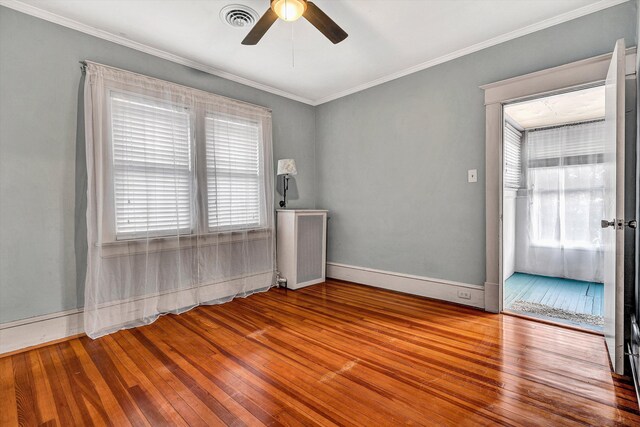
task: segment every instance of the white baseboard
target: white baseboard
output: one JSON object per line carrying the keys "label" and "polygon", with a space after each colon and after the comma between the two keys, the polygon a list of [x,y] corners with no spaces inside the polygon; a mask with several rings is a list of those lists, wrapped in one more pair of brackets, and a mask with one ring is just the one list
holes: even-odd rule
{"label": "white baseboard", "polygon": [[[363,284],[390,290],[447,301],[484,309],[485,304],[484,289],[483,285],[477,285],[419,276],[373,269],[330,262],[327,266],[327,277]],[[460,291],[469,293],[469,299],[459,297]]]}
{"label": "white baseboard", "polygon": [[[0,355],[62,339],[84,333],[84,313],[82,308],[66,311],[0,324]],[[138,300],[145,299],[153,299],[164,308],[163,312],[179,311],[185,307],[193,307],[193,289],[160,294],[149,295],[128,301],[120,301],[97,308],[96,314],[103,321],[109,318],[108,324],[119,325],[108,331],[102,331],[97,335],[102,335],[121,329],[131,322],[141,317],[140,307],[144,305]],[[197,290],[201,301],[218,301],[223,302],[236,296],[237,289],[243,279],[235,279],[202,286]],[[245,290],[246,294],[265,289],[264,280],[256,275],[256,281],[247,286]],[[273,274],[269,272],[261,274],[268,282]]]}
{"label": "white baseboard", "polygon": [[22,349],[80,334],[84,332],[83,323],[83,313],[81,309],[75,309],[67,311],[50,314],[2,324],[0,324],[0,355]]}

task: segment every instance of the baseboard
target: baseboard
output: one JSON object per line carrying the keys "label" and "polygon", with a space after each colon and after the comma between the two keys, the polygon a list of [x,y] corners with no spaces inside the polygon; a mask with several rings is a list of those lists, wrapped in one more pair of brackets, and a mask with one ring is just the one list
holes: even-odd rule
{"label": "baseboard", "polygon": [[[419,276],[335,263],[329,262],[327,266],[327,277],[369,285],[385,289],[457,303],[483,309],[485,304],[484,289],[483,285],[477,285]],[[459,292],[465,292],[471,297],[468,299],[459,297]]]}
{"label": "baseboard", "polygon": [[83,313],[81,309],[77,309],[50,314],[7,323],[0,324],[0,356],[20,350],[69,337],[75,336],[84,332],[83,321]]}
{"label": "baseboard", "polygon": [[[82,308],[66,311],[0,324],[0,357],[25,349],[57,341],[84,333],[84,313]],[[175,307],[164,306],[167,312],[190,306],[193,291],[189,289],[161,294],[148,295],[129,301],[120,301],[97,308],[98,315],[103,319],[113,318],[110,324],[118,325],[111,330],[98,334],[102,335],[121,329],[134,320],[142,316],[139,300],[144,299],[169,300],[175,302]],[[201,301],[217,301],[224,302],[237,296],[244,296],[269,287],[264,287],[264,281],[258,281],[248,286],[244,295],[239,295],[235,293],[243,279],[237,278],[223,282],[201,286],[198,290]],[[263,273],[269,282],[272,273]]]}

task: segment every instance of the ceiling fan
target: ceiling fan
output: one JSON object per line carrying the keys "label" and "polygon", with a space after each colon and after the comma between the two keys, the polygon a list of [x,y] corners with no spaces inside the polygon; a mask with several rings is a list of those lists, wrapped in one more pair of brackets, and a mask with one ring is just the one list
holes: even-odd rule
{"label": "ceiling fan", "polygon": [[243,45],[256,45],[264,35],[278,18],[289,22],[297,20],[302,16],[314,26],[333,43],[336,44],[347,38],[348,34],[311,1],[303,0],[270,0],[270,7],[258,21],[250,31],[242,42]]}

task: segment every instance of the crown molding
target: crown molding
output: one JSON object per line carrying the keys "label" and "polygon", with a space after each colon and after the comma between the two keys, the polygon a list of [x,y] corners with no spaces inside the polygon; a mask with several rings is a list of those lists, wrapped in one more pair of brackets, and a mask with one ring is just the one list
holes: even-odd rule
{"label": "crown molding", "polygon": [[534,24],[522,28],[490,39],[419,64],[379,78],[371,81],[319,99],[315,100],[314,105],[320,105],[370,88],[432,67],[461,57],[535,32],[608,8],[633,0],[602,0],[600,1],[580,8]]}
{"label": "crown molding", "polygon": [[0,0],[0,5],[74,30],[154,56],[238,83],[290,99],[310,105],[316,104],[311,100],[277,88],[251,80],[181,56],[137,42],[121,36],[105,31],[96,28],[16,0]]}
{"label": "crown molding", "polygon": [[601,0],[597,2],[557,16],[487,40],[422,63],[418,64],[336,93],[328,96],[313,100],[209,66],[132,40],[79,22],[44,10],[17,0],[0,0],[0,5],[75,30],[176,63],[254,88],[313,106],[317,106],[370,88],[429,68],[534,32],[538,31],[608,8],[634,0]]}

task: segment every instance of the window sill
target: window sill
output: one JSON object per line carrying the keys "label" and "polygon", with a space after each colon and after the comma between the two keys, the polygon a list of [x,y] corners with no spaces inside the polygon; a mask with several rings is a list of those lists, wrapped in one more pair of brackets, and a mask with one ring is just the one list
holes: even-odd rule
{"label": "window sill", "polygon": [[152,237],[146,238],[133,238],[111,242],[97,243],[96,247],[101,249],[103,258],[133,255],[138,254],[152,252],[160,252],[193,247],[203,247],[230,244],[237,242],[245,241],[264,240],[272,236],[273,232],[272,228],[260,228],[254,229],[214,232],[203,234],[195,234],[175,236]]}

